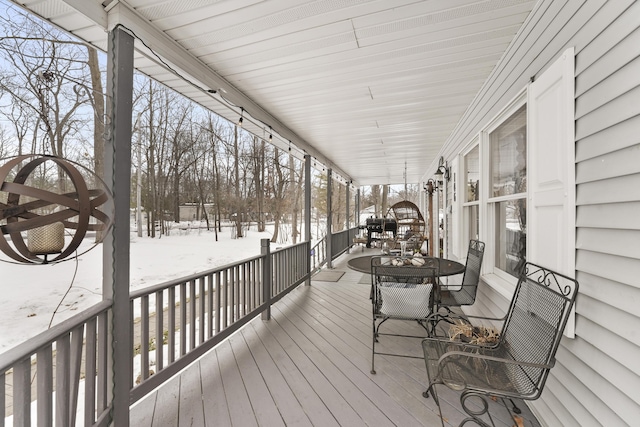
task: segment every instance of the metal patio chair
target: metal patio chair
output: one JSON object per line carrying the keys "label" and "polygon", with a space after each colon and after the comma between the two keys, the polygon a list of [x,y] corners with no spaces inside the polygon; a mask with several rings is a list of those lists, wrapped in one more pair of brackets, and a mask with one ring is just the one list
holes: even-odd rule
{"label": "metal patio chair", "polygon": [[469,306],[474,304],[476,298],[485,246],[485,243],[478,240],[471,240],[469,243],[464,271],[461,284],[450,284],[438,286],[436,292],[436,309],[430,319],[433,329],[435,335],[435,329],[438,323],[443,320],[451,323],[450,316],[452,312],[451,308],[456,307]]}
{"label": "metal patio chair", "polygon": [[[486,398],[492,396],[499,398],[507,408],[505,399],[517,398],[527,400],[536,400],[541,394],[550,370],[555,365],[555,355],[578,292],[578,281],[533,263],[525,263],[507,313],[503,318],[497,319],[467,316],[467,320],[475,326],[480,321],[502,323],[496,343],[489,345],[479,343],[454,341],[444,338],[425,338],[422,343],[429,383],[425,396],[432,395],[442,414],[435,386],[443,384],[452,389],[461,391],[460,402],[468,417],[460,423],[461,426],[470,421],[486,426],[495,424],[488,410],[489,406]],[[480,410],[466,400],[472,397],[480,398]]]}
{"label": "metal patio chair", "polygon": [[[375,354],[406,357],[423,358],[419,356],[415,356],[397,353],[376,352],[376,344],[380,336],[387,335],[410,338],[418,338],[423,339],[428,333],[428,326],[426,322],[433,310],[433,289],[435,283],[439,260],[434,258],[422,258],[423,265],[418,266],[411,263],[411,257],[372,257],[371,263],[372,281],[372,287],[371,298],[373,310],[373,332],[371,373],[375,374]],[[383,333],[379,331],[382,324],[392,319],[417,321],[426,331],[424,335],[398,334],[387,332]],[[405,261],[407,265],[393,265]]]}

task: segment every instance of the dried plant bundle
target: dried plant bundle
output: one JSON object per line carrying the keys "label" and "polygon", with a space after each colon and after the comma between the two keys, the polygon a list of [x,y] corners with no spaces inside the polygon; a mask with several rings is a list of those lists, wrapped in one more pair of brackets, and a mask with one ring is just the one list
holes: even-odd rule
{"label": "dried plant bundle", "polygon": [[482,345],[489,345],[496,344],[499,340],[499,333],[494,327],[475,326],[461,319],[455,319],[453,324],[449,329],[449,336],[450,340],[458,340],[467,343]]}

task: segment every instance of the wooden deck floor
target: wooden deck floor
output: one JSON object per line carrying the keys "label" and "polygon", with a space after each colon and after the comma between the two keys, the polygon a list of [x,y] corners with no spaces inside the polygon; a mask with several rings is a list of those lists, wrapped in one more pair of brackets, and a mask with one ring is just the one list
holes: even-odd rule
{"label": "wooden deck floor", "polygon": [[[272,308],[272,319],[264,322],[259,317],[131,408],[131,427],[182,426],[240,426],[440,426],[440,419],[434,399],[422,397],[427,379],[423,360],[376,355],[376,375],[371,374],[371,307],[369,297],[370,287],[366,282],[367,275],[347,269],[346,257],[363,255],[359,249],[350,255],[343,256],[334,265],[335,270],[346,272],[338,282],[313,281],[311,286],[300,286]],[[463,418],[457,394],[441,385],[437,390],[443,404],[443,415],[447,424],[458,425]],[[420,339],[385,337],[380,338],[380,351],[398,351],[421,356]],[[424,331],[414,322],[389,321],[386,329],[419,334]],[[520,403],[526,427],[539,425],[524,403]],[[498,425],[510,427],[514,424],[504,408],[498,408]]]}

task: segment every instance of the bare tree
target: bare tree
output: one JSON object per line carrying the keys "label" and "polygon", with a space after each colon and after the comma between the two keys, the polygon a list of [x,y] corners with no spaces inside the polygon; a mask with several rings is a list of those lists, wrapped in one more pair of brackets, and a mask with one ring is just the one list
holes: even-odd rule
{"label": "bare tree", "polygon": [[346,204],[346,187],[335,180],[334,181],[332,187],[334,191],[332,195],[332,231],[339,231],[343,230],[345,226]]}
{"label": "bare tree", "polygon": [[234,164],[234,196],[235,196],[233,205],[235,217],[236,235],[238,238],[243,237],[242,228],[242,211],[241,206],[242,206],[240,194],[240,163],[239,140],[239,126],[234,126],[234,147],[233,154]]}
{"label": "bare tree", "polygon": [[265,229],[265,218],[264,205],[265,191],[264,187],[265,167],[265,143],[264,139],[260,139],[256,136],[254,136],[253,143],[252,157],[253,165],[253,171],[255,186],[256,205],[257,223],[258,232],[263,232]]}
{"label": "bare tree", "polygon": [[383,217],[386,216],[388,209],[388,205],[387,198],[388,200],[389,186],[385,184],[382,188],[381,212]]}
{"label": "bare tree", "polygon": [[272,237],[271,242],[278,242],[279,232],[282,213],[285,212],[286,179],[285,172],[281,163],[281,154],[279,149],[274,146],[273,157],[273,169],[269,176],[269,183],[267,187],[271,196],[270,198],[271,212],[274,218],[274,231]]}
{"label": "bare tree", "polygon": [[171,133],[167,135],[169,144],[169,161],[168,174],[171,178],[172,182],[172,192],[173,216],[176,223],[180,221],[179,211],[181,187],[181,180],[184,174],[192,167],[195,162],[195,158],[187,156],[191,151],[193,143],[193,136],[191,132],[190,126],[192,115],[192,108],[187,103],[180,103],[172,108],[172,126]]}
{"label": "bare tree", "polygon": [[293,244],[297,243],[300,233],[298,227],[298,220],[301,208],[302,181],[303,175],[303,164],[298,161],[298,168],[296,168],[296,164],[294,156],[290,152],[289,157],[289,172],[291,177],[290,182],[290,202],[292,206],[292,210],[291,225],[292,223],[291,233]]}
{"label": "bare tree", "polygon": [[[0,85],[1,97],[9,102],[0,106],[5,117],[12,118],[19,140],[18,152],[24,152],[25,147],[22,143],[28,136],[28,129],[25,125],[33,126],[31,130],[34,140],[40,140],[41,144],[31,149],[64,157],[67,153],[67,141],[83,140],[82,131],[91,121],[93,115],[92,108],[85,108],[91,105],[90,94],[92,90],[85,46],[38,20],[16,9],[9,17],[0,18],[0,31],[7,35],[0,37],[1,74]],[[59,187],[64,188],[63,174],[59,174]]]}
{"label": "bare tree", "polygon": [[91,89],[88,93],[95,113],[94,116],[94,169],[97,176],[104,178],[105,117],[105,103],[101,72],[99,66],[98,54],[95,48],[91,47],[87,47],[87,62],[90,74],[91,82]]}

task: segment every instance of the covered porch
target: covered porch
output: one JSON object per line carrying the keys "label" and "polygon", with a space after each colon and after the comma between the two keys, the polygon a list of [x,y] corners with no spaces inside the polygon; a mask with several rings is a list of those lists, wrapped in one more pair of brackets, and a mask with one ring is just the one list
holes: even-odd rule
{"label": "covered porch", "polygon": [[[329,270],[345,272],[338,282],[306,281],[315,269],[307,246],[284,256],[282,285],[290,286],[272,307],[270,320],[255,318],[233,333],[207,335],[207,348],[194,349],[195,302],[178,315],[180,357],[189,354],[187,365],[166,363],[164,372],[143,373],[142,386],[132,386],[131,304],[135,300],[149,315],[148,298],[160,299],[164,289],[132,296],[129,292],[129,220],[131,172],[131,75],[135,68],[240,126],[301,160],[326,174],[328,181],[358,191],[358,186],[412,182],[420,186],[420,209],[433,212],[429,229],[437,235],[440,219],[429,199],[434,194],[442,214],[443,256],[462,260],[466,241],[477,236],[491,248],[482,272],[476,313],[502,315],[514,288],[515,278],[502,262],[526,248],[526,259],[557,265],[583,283],[568,336],[563,340],[543,397],[530,404],[542,425],[631,425],[640,417],[639,314],[638,188],[640,63],[639,1],[472,1],[448,2],[406,1],[404,7],[388,2],[283,1],[277,14],[263,2],[216,2],[203,6],[185,2],[34,0],[17,3],[109,54],[108,79],[110,138],[106,157],[107,177],[116,191],[116,229],[104,246],[103,301],[66,330],[4,356],[1,395],[22,403],[14,409],[23,425],[31,425],[32,358],[43,359],[37,402],[43,418],[54,412],[52,342],[57,339],[61,383],[56,383],[56,425],[68,425],[78,403],[79,361],[85,333],[98,377],[85,404],[89,425],[332,425],[438,425],[434,401],[421,397],[427,379],[422,361],[380,357],[378,375],[370,375],[371,313],[366,280],[333,254],[353,241],[348,233],[339,245],[328,230],[325,251]],[[563,212],[561,224],[554,215],[536,217],[537,184],[562,181],[552,205]],[[490,134],[514,127],[526,137],[513,145],[511,163],[503,162]],[[456,426],[463,417],[456,394],[442,387],[445,422]],[[562,102],[534,97],[562,71]],[[182,301],[214,274],[172,284]],[[272,295],[254,279],[256,302],[248,311],[264,310]],[[546,120],[528,121],[537,113],[559,111],[553,126]],[[234,277],[216,273],[216,285],[237,286]],[[271,270],[260,270],[265,254],[247,269],[270,276]],[[227,306],[238,314],[242,309],[218,300],[212,314]],[[492,175],[496,164],[507,165],[501,181]],[[515,238],[512,228],[517,222],[529,239]],[[22,385],[17,393],[9,384],[9,374]],[[500,425],[513,425],[505,412]],[[527,157],[530,165],[514,167]],[[562,162],[554,150],[562,146]],[[539,425],[528,413],[529,424]],[[309,230],[308,203],[305,224]]]}
{"label": "covered porch", "polygon": [[[314,425],[331,426],[430,426],[441,425],[438,410],[433,399],[421,396],[428,382],[424,362],[418,359],[376,355],[376,375],[370,374],[371,360],[372,312],[370,300],[370,275],[349,269],[347,262],[350,258],[381,253],[379,249],[357,249],[338,257],[334,262],[334,269],[324,269],[317,277],[321,278],[327,272],[340,278],[336,281],[323,281],[312,278],[310,286],[300,285],[271,307],[271,319],[267,321],[256,318],[230,337],[131,407],[131,426],[146,427],[170,425],[177,426],[285,425],[296,426]],[[439,390],[446,425],[457,425],[467,416],[462,412],[458,393],[441,386]],[[385,336],[379,340],[382,351],[394,351],[421,356],[420,340]],[[416,323],[393,321],[384,326],[397,333],[423,334],[424,330]],[[490,402],[494,407],[491,412],[498,426],[514,426],[515,422],[499,402]],[[518,402],[526,427],[540,425],[524,403]]]}

